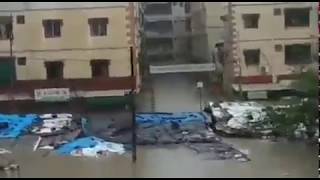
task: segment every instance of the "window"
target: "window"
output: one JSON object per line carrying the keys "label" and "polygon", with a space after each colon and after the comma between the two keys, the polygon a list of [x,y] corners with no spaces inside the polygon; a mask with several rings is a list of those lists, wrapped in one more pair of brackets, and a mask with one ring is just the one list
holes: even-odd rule
{"label": "window", "polygon": [[307,64],[311,62],[311,48],[310,44],[295,44],[291,45],[286,45],[285,48],[285,64],[289,65],[300,64]]}
{"label": "window", "polygon": [[19,57],[18,59],[17,57],[17,62],[19,66],[25,66],[26,64],[26,57]]}
{"label": "window", "polygon": [[0,40],[9,40],[12,33],[11,34],[12,30],[12,24],[10,23],[2,23],[4,24],[0,24]]}
{"label": "window", "polygon": [[182,6],[183,8],[184,3],[182,2],[179,3],[181,8]]}
{"label": "window", "polygon": [[279,8],[275,8],[274,11],[274,15],[277,16],[281,15],[281,9]]}
{"label": "window", "polygon": [[44,32],[46,38],[50,38],[59,37],[61,36],[61,32],[62,20],[43,20]]}
{"label": "window", "polygon": [[310,22],[309,11],[310,11],[309,8],[296,8],[292,9],[285,9],[285,27],[309,27]]}
{"label": "window", "polygon": [[63,79],[63,62],[59,61],[56,61],[52,62],[45,62],[46,69],[47,73],[47,79]]}
{"label": "window", "polygon": [[251,50],[244,50],[243,53],[244,54],[245,62],[247,66],[252,65],[258,65],[260,61],[260,50],[258,49],[253,49]]}
{"label": "window", "polygon": [[90,18],[88,21],[90,28],[90,32],[91,36],[106,36],[107,34],[107,30],[108,18]]}
{"label": "window", "polygon": [[25,16],[21,15],[19,15],[15,18],[17,18],[16,22],[17,20],[17,24],[25,24]]}
{"label": "window", "polygon": [[243,14],[244,26],[246,28],[258,28],[259,20],[259,14]]}
{"label": "window", "polygon": [[92,77],[94,78],[101,77],[109,77],[109,68],[110,60],[91,60]]}

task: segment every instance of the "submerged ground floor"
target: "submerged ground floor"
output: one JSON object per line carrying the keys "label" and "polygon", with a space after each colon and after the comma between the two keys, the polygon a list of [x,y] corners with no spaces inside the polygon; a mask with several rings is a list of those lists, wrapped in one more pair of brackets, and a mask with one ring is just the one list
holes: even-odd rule
{"label": "submerged ground floor", "polygon": [[[318,147],[313,145],[308,145],[304,143],[292,142],[273,142],[262,140],[240,139],[224,139],[225,142],[232,144],[235,148],[248,153],[251,161],[245,163],[229,160],[218,160],[212,161],[188,148],[183,145],[170,145],[158,147],[142,146],[138,147],[136,164],[132,164],[130,155],[113,156],[106,158],[99,159],[70,157],[63,157],[52,154],[33,152],[31,148],[36,140],[32,137],[26,136],[19,140],[19,143],[15,144],[6,141],[1,142],[1,148],[11,147],[14,157],[21,167],[19,171],[9,174],[1,173],[0,177],[318,177],[317,167],[318,161],[317,155]],[[201,100],[199,91],[196,87],[196,83],[201,77],[193,75],[177,74],[160,76],[156,75],[151,77],[150,84],[142,89],[142,92],[135,98],[137,112],[168,112],[199,111],[200,107],[200,103],[205,103],[205,101],[211,101],[221,98],[213,96],[212,91],[205,80]],[[72,111],[84,113],[94,119],[98,119],[101,123],[95,125],[98,129],[102,124],[107,125],[108,120],[113,119],[118,119],[117,124],[125,128],[131,126],[131,119],[126,118],[130,112],[128,109],[107,110],[103,110],[98,113],[92,110],[87,110],[80,108],[76,108],[77,102],[67,104],[47,107],[40,104],[35,107],[26,105],[15,109],[19,111],[32,113],[57,112],[72,113]],[[8,105],[3,104],[4,109],[0,108],[2,113]]]}

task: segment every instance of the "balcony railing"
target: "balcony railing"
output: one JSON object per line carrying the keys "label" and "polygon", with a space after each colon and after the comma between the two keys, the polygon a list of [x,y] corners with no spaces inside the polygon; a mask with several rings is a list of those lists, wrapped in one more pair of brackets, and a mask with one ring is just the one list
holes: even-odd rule
{"label": "balcony railing", "polygon": [[161,32],[147,31],[146,33],[145,31],[145,36],[148,38],[172,38],[174,37],[173,32]]}

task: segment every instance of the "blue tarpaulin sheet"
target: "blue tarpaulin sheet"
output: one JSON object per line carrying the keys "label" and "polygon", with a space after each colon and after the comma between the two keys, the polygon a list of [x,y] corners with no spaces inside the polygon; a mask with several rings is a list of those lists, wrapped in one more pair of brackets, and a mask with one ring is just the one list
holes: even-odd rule
{"label": "blue tarpaulin sheet", "polygon": [[31,114],[23,116],[15,115],[6,115],[0,114],[0,123],[3,123],[8,125],[8,127],[6,128],[1,128],[0,131],[0,138],[16,138],[27,132],[28,129],[34,124],[40,121],[40,120],[37,115],[33,115]]}
{"label": "blue tarpaulin sheet", "polygon": [[66,144],[62,146],[56,151],[59,155],[63,155],[66,156],[70,155],[72,151],[90,147],[92,148],[98,144],[100,142],[104,142],[104,140],[91,136],[89,137],[81,138],[74,141],[70,143]]}
{"label": "blue tarpaulin sheet", "polygon": [[199,112],[182,112],[178,113],[138,113],[136,116],[136,121],[138,125],[144,125],[148,124],[155,125],[163,125],[168,123],[172,123],[174,122],[179,124],[194,123],[205,123],[207,118],[203,113]]}

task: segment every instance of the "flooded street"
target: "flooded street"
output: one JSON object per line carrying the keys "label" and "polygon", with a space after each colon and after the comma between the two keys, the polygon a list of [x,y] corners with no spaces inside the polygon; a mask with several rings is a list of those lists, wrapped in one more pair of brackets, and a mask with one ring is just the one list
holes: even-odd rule
{"label": "flooded street", "polygon": [[[177,147],[139,147],[137,153],[137,163],[132,165],[130,153],[123,156],[114,156],[103,159],[82,158],[68,157],[59,157],[53,154],[46,156],[42,156],[43,153],[36,152],[32,152],[32,144],[36,141],[25,137],[13,149],[15,157],[21,168],[19,173],[7,174],[0,174],[0,177],[318,177],[318,173],[317,169],[318,165],[318,147],[296,142],[271,142],[262,140],[244,139],[225,139],[226,142],[231,144],[238,149],[248,151],[251,161],[243,163],[231,160],[223,161],[212,161],[204,159],[193,151],[181,146]],[[173,112],[178,111],[199,111],[199,93],[196,88],[196,78],[180,74],[181,75],[166,75],[159,77],[157,76],[153,77],[154,96],[154,105],[155,111],[160,111],[164,112],[169,111]],[[150,111],[150,102],[139,102],[139,111]],[[204,89],[203,96],[206,100],[213,99],[212,95],[208,91]],[[143,99],[153,99],[148,96]],[[209,85],[205,82],[205,86]]]}
{"label": "flooded street", "polygon": [[14,173],[7,175],[2,173],[1,177],[99,177],[318,177],[317,167],[318,163],[317,158],[318,147],[311,147],[301,143],[284,143],[286,142],[273,143],[260,140],[228,139],[227,142],[231,143],[236,147],[248,150],[251,161],[243,163],[230,160],[226,161],[211,161],[203,159],[194,152],[188,149],[181,147],[177,148],[164,148],[142,147],[138,148],[138,159],[135,165],[131,164],[131,155],[110,157],[105,159],[77,158],[73,157],[60,157],[53,155],[42,157],[41,153],[37,152],[35,153],[31,152],[30,146],[23,148],[23,145],[18,145],[14,148],[17,161],[21,167],[19,174]]}

